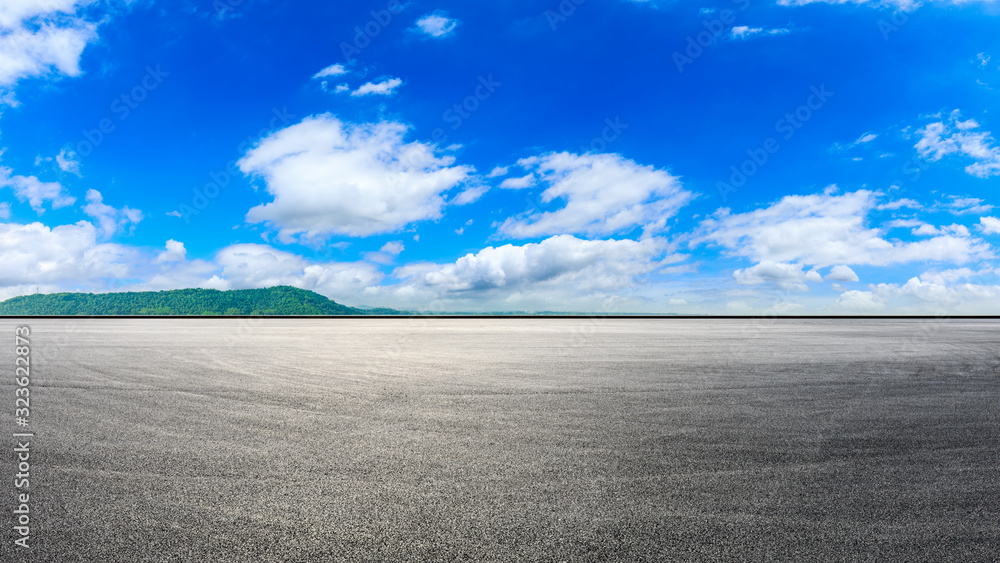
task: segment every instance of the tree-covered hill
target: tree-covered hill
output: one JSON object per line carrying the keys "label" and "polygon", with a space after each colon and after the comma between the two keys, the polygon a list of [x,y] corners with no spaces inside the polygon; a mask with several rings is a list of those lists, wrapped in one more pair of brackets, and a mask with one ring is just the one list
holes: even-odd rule
{"label": "tree-covered hill", "polygon": [[186,289],[152,292],[125,292],[96,294],[79,293],[36,294],[16,297],[0,302],[0,315],[23,316],[48,315],[86,315],[90,316],[111,315],[360,315],[401,314],[393,309],[362,309],[345,306],[314,292],[287,286],[265,288],[223,291],[208,289]]}

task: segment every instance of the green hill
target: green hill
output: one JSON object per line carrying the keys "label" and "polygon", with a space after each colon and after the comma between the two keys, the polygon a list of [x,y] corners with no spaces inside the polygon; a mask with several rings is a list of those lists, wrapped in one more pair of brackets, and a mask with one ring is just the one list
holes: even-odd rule
{"label": "green hill", "polygon": [[85,315],[89,316],[112,315],[361,315],[400,314],[400,311],[389,309],[362,309],[345,306],[311,291],[285,286],[269,288],[221,291],[209,289],[186,289],[152,292],[125,292],[96,294],[79,293],[36,294],[16,297],[0,302],[0,315],[19,316],[52,315]]}

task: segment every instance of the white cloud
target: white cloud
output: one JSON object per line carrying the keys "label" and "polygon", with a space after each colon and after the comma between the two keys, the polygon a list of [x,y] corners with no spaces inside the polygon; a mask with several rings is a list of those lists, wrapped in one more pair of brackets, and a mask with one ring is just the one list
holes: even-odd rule
{"label": "white cloud", "polygon": [[423,33],[434,38],[438,38],[446,36],[453,32],[458,25],[458,21],[439,14],[430,14],[424,16],[417,20],[416,24],[418,29]]}
{"label": "white cloud", "polygon": [[923,281],[941,284],[950,284],[960,280],[991,274],[989,267],[980,271],[975,271],[967,267],[962,267],[940,271],[932,270],[923,273],[919,276]]}
{"label": "white cloud", "polygon": [[363,290],[380,282],[383,276],[374,265],[363,263],[318,263],[309,261],[300,256],[260,244],[236,244],[220,250],[216,255],[215,262],[221,269],[220,274],[205,282],[221,289],[260,288],[280,285],[288,285],[314,291],[339,301],[356,299]]}
{"label": "white cloud", "polygon": [[856,145],[868,143],[875,140],[878,135],[874,133],[868,132],[859,137],[853,144]]}
{"label": "white cloud", "polygon": [[84,287],[99,280],[127,278],[135,258],[135,251],[122,245],[97,242],[98,231],[90,222],[81,221],[72,225],[64,225],[50,228],[38,222],[25,225],[9,223],[0,223],[0,261],[4,266],[0,271],[0,287],[25,286],[55,284],[63,288]]}
{"label": "white cloud", "polygon": [[808,291],[808,287],[805,282],[810,281],[817,282],[822,280],[820,274],[814,270],[804,272],[801,265],[767,261],[745,269],[739,269],[733,272],[733,278],[737,283],[745,285],[755,285],[767,282],[772,283],[784,290]]}
{"label": "white cloud", "polygon": [[53,209],[72,205],[77,199],[65,194],[62,185],[57,182],[43,182],[34,176],[12,176],[10,167],[0,167],[0,188],[7,187],[11,188],[20,201],[27,201],[32,208],[39,214],[44,214],[44,204],[49,201]]}
{"label": "white cloud", "polygon": [[346,74],[347,70],[344,65],[337,63],[324,68],[312,76],[313,79],[318,79]]}
{"label": "white cloud", "polygon": [[777,28],[769,29],[758,27],[751,27],[743,25],[744,26],[734,26],[730,31],[730,38],[734,40],[746,40],[756,36],[777,35],[782,35],[789,34],[790,30],[786,28]]}
{"label": "white cloud", "polygon": [[391,78],[378,82],[368,82],[364,84],[350,94],[355,97],[369,95],[392,95],[395,89],[402,84],[402,80],[398,78]]}
{"label": "white cloud", "polygon": [[77,154],[72,150],[64,148],[54,157],[45,157],[37,156],[35,160],[35,165],[37,166],[44,162],[50,163],[54,162],[61,171],[74,174],[80,177],[80,163]]}
{"label": "white cloud", "polygon": [[0,202],[0,218],[5,220],[10,217],[11,209],[9,202]]}
{"label": "white cloud", "polygon": [[848,290],[841,294],[834,303],[834,308],[844,313],[867,314],[877,314],[885,312],[886,308],[885,302],[878,296],[871,292],[867,291]]}
{"label": "white cloud", "polygon": [[963,237],[967,237],[971,234],[965,225],[954,224],[937,227],[926,223],[922,223],[916,228],[912,229],[911,234],[918,236],[935,236],[948,234],[952,234]]}
{"label": "white cloud", "polygon": [[86,3],[75,0],[4,0],[0,5],[0,98],[11,104],[13,99],[10,93],[20,79],[46,76],[57,73],[68,76],[76,76],[80,74],[79,62],[81,53],[88,43],[96,39],[96,25],[77,16],[78,4]]}
{"label": "white cloud", "polygon": [[675,306],[683,306],[688,304],[686,300],[678,298],[672,298],[668,300],[668,305]]}
{"label": "white cloud", "polygon": [[980,217],[980,229],[986,234],[1000,234],[1000,219],[993,217]]}
{"label": "white cloud", "polygon": [[947,197],[951,200],[947,202],[939,202],[938,206],[955,215],[976,214],[990,213],[994,206],[990,204],[985,204],[983,199],[979,198],[965,197],[956,196],[952,195]]}
{"label": "white cloud", "polygon": [[[894,9],[906,12],[914,11],[922,5],[921,0],[778,0],[778,4],[784,6],[799,6],[817,3],[822,3],[838,5],[852,4],[855,5],[865,5],[877,8],[888,9]],[[992,4],[997,0],[939,0],[939,4],[965,5],[980,2],[987,4]]]}
{"label": "white cloud", "polygon": [[463,190],[448,202],[451,205],[465,205],[477,201],[490,187],[483,185],[473,185]]}
{"label": "white cloud", "polygon": [[428,302],[438,299],[454,302],[465,300],[472,303],[531,303],[549,308],[556,307],[566,310],[570,299],[583,299],[592,304],[599,302],[603,296],[625,292],[636,283],[636,277],[653,271],[680,258],[673,256],[659,259],[669,248],[664,239],[650,238],[642,240],[583,240],[570,235],[558,235],[536,243],[485,248],[474,254],[470,253],[452,263],[442,264],[410,264],[397,269],[393,274],[404,282],[400,286],[390,289],[396,299],[416,298],[417,302]]}
{"label": "white cloud", "polygon": [[74,174],[78,176],[80,175],[80,163],[75,152],[64,147],[55,158],[57,164],[62,171]]}
{"label": "white cloud", "polygon": [[[910,11],[916,9],[919,5],[919,0],[778,0],[777,4],[784,6],[799,6],[817,3],[823,3],[839,5],[847,4],[864,5],[869,5],[879,7],[893,7],[905,11]],[[967,0],[952,0],[956,3],[960,3]]]}
{"label": "white cloud", "polygon": [[[834,143],[832,150],[837,151],[842,151],[854,148],[861,145],[869,143],[878,138],[878,134],[871,132],[865,132],[854,141],[845,145],[840,143]],[[861,158],[854,158],[854,160],[861,160]]]}
{"label": "white cloud", "polygon": [[492,178],[503,176],[507,174],[510,168],[506,167],[496,166],[490,172],[487,177]]}
{"label": "white cloud", "polygon": [[829,273],[827,274],[826,279],[831,281],[852,282],[858,282],[859,278],[853,269],[845,265],[837,265],[832,267]]}
{"label": "white cloud", "polygon": [[918,202],[912,199],[905,198],[901,199],[879,204],[875,208],[879,210],[897,210],[901,208],[922,209],[923,206]]}
{"label": "white cloud", "polygon": [[382,252],[393,255],[397,255],[401,253],[405,248],[401,241],[392,241],[386,243],[380,248],[380,252]]}
{"label": "white cloud", "polygon": [[954,283],[960,279],[970,277],[978,273],[966,269],[965,271],[952,271],[940,273],[929,272],[910,279],[904,284],[881,283],[873,287],[873,292],[882,299],[895,301],[900,308],[904,308],[908,305],[923,312],[946,312],[972,314],[1000,314],[1000,286],[996,285],[968,283]]}
{"label": "white cloud", "polygon": [[40,223],[25,225],[0,223],[0,262],[6,266],[0,269],[0,295],[9,297],[33,292],[37,286],[44,291],[142,291],[197,287],[224,289],[259,288],[277,285],[288,285],[314,291],[341,302],[359,302],[364,296],[364,291],[380,283],[383,275],[376,266],[362,262],[356,263],[317,262],[261,244],[236,244],[220,249],[212,261],[187,260],[183,243],[170,239],[162,251],[98,242],[99,229],[89,222],[81,221],[75,224],[50,228]]}
{"label": "white cloud", "polygon": [[274,201],[248,210],[247,220],[252,223],[266,222],[276,227],[282,240],[291,240],[294,235],[304,233],[307,238],[326,236],[333,233],[360,236],[399,230],[412,222],[440,218],[445,201],[442,195],[465,181],[473,169],[467,166],[456,166],[452,156],[436,157],[432,145],[417,142],[405,143],[406,125],[393,122],[357,125],[344,123],[328,114],[311,117],[268,136],[237,163],[243,172],[264,178]]}
{"label": "white cloud", "polygon": [[186,256],[186,249],[183,243],[171,239],[166,242],[165,246],[166,250],[160,253],[157,257],[156,262],[162,263],[169,262],[177,262],[185,260]]}
{"label": "white cloud", "polygon": [[[885,224],[885,227],[889,229],[900,228],[909,228],[918,227],[924,224],[922,221],[915,219],[895,219]],[[881,209],[881,206],[876,206],[876,209]]]}
{"label": "white cloud", "polygon": [[683,189],[678,179],[665,171],[638,164],[617,154],[588,154],[580,155],[564,152],[522,159],[517,163],[522,167],[535,173],[540,180],[549,186],[541,193],[541,201],[546,204],[560,198],[566,201],[562,208],[552,211],[533,210],[525,216],[507,219],[498,229],[501,234],[519,238],[568,233],[584,233],[589,235],[608,234],[628,230],[636,226],[642,226],[648,231],[662,230],[667,219],[675,215],[680,208],[693,198],[693,194]]}
{"label": "white cloud", "polygon": [[952,233],[913,242],[891,241],[882,237],[882,230],[866,226],[867,214],[875,207],[876,195],[871,191],[860,190],[840,195],[826,193],[806,196],[789,195],[768,207],[733,215],[728,209],[721,209],[703,222],[690,244],[712,243],[725,247],[730,255],[747,257],[757,262],[780,262],[812,265],[818,267],[837,265],[884,265],[926,260],[960,264],[993,255],[989,245],[979,239]]}
{"label": "white cloud", "polygon": [[380,264],[391,264],[395,259],[405,248],[401,241],[391,241],[382,246],[378,252],[370,252],[364,253],[365,260]]}
{"label": "white cloud", "polygon": [[508,178],[502,181],[500,185],[501,188],[510,189],[523,189],[536,185],[536,179],[533,174],[529,174],[522,177]]}
{"label": "white cloud", "polygon": [[143,213],[139,210],[130,208],[126,206],[119,210],[104,203],[102,196],[97,190],[89,189],[86,195],[87,204],[83,208],[84,213],[98,221],[100,233],[107,239],[127,227],[131,226],[130,231],[134,229],[135,225],[143,219]]}
{"label": "white cloud", "polygon": [[972,176],[983,178],[1000,175],[1000,147],[995,146],[993,137],[989,131],[971,132],[980,126],[975,120],[958,121],[959,113],[957,109],[950,114],[949,120],[931,123],[917,131],[921,139],[914,145],[919,155],[932,161],[937,161],[948,155],[958,155],[971,158],[974,162],[965,167],[965,171]]}

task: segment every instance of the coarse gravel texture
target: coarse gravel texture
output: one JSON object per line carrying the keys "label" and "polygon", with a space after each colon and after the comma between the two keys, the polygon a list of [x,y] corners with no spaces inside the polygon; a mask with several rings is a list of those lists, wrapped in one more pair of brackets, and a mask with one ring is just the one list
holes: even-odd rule
{"label": "coarse gravel texture", "polygon": [[[11,343],[0,351],[7,375],[0,382],[8,454],[3,457],[5,523],[0,561],[114,562],[157,561],[1000,561],[1000,320],[783,319],[427,319],[2,319],[0,327]],[[31,327],[30,550],[13,547],[14,455],[14,327]]]}

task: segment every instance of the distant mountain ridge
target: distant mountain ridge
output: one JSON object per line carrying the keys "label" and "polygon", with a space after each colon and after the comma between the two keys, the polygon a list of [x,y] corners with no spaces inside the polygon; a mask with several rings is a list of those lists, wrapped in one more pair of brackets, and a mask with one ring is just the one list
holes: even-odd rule
{"label": "distant mountain ridge", "polygon": [[88,293],[65,293],[28,295],[16,297],[0,302],[0,315],[19,316],[64,315],[99,316],[108,315],[143,316],[150,315],[191,315],[214,316],[263,315],[385,315],[402,314],[401,311],[386,308],[364,309],[345,306],[314,292],[288,286],[278,286],[264,289],[221,290],[207,289],[184,289],[153,292],[125,292],[94,294]]}

